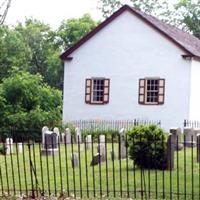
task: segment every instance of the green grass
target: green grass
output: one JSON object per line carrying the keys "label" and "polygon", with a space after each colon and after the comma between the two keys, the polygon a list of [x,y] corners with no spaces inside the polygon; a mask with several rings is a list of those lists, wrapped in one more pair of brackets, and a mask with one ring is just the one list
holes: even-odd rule
{"label": "green grass", "polygon": [[[65,146],[61,143],[60,150],[60,161],[58,155],[52,156],[44,156],[40,157],[40,147],[37,143],[29,150],[27,145],[24,145],[24,158],[22,153],[17,156],[15,145],[14,146],[14,154],[5,156],[1,155],[0,160],[1,173],[0,180],[0,189],[7,193],[9,188],[11,194],[13,194],[15,188],[17,195],[21,189],[25,194],[27,189],[29,194],[32,188],[44,190],[47,193],[55,194],[59,195],[62,190],[65,195],[68,195],[68,189],[70,196],[81,196],[81,186],[82,188],[82,195],[85,199],[87,196],[87,190],[89,191],[88,195],[92,198],[94,194],[94,187],[96,197],[100,197],[101,195],[100,191],[102,190],[102,196],[106,197],[108,191],[109,197],[114,197],[114,189],[116,197],[127,197],[127,191],[129,191],[132,198],[141,198],[141,190],[146,188],[146,192],[143,193],[144,198],[147,197],[147,199],[163,198],[163,193],[165,193],[165,198],[170,199],[170,192],[172,192],[172,198],[175,199],[179,196],[179,199],[184,199],[184,195],[186,192],[186,199],[192,199],[192,192],[194,199],[200,198],[199,194],[200,188],[199,179],[200,181],[199,165],[196,161],[196,148],[194,148],[192,152],[192,148],[187,148],[184,155],[184,150],[179,152],[175,152],[174,163],[175,166],[173,171],[149,170],[145,170],[143,171],[135,166],[132,160],[128,159],[120,160],[117,159],[112,163],[110,152],[112,148],[111,144],[107,144],[108,159],[106,171],[106,162],[96,166],[94,168],[89,165],[92,159],[92,150],[87,150],[87,163],[86,161],[84,144],[81,145],[80,162],[81,168],[75,168],[73,172],[71,165],[71,146],[67,146],[67,160],[66,157]],[[30,172],[30,163],[29,154],[30,152],[33,164],[35,163],[36,174],[38,182],[37,186],[36,181],[34,174]],[[118,152],[118,145],[114,144],[115,155],[117,156]],[[97,144],[94,144],[94,153],[97,153]],[[74,144],[74,152],[78,152],[78,147]],[[185,155],[186,161],[184,166],[184,156]],[[193,163],[192,160],[192,154],[193,152]],[[178,157],[178,164],[177,161],[177,155]]]}

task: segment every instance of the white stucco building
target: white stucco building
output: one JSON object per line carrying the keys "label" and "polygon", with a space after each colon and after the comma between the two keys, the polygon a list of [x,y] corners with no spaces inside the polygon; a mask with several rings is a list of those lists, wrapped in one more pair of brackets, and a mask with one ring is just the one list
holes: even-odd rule
{"label": "white stucco building", "polygon": [[69,120],[90,119],[119,119],[117,120],[140,118],[140,119],[161,120],[162,126],[167,129],[173,126],[178,126],[182,127],[184,119],[200,120],[200,41],[195,37],[144,13],[125,5],[91,32],[80,40],[80,41],[61,55],[61,57],[64,61],[64,88],[63,111],[63,123]]}

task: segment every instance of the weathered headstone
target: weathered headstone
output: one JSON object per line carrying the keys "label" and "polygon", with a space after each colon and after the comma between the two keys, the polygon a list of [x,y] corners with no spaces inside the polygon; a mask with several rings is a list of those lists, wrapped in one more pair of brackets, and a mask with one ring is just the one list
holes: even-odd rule
{"label": "weathered headstone", "polygon": [[174,147],[175,142],[174,139],[170,133],[167,140],[167,169],[169,170],[173,170],[174,166],[174,157],[175,145]]}
{"label": "weathered headstone", "polygon": [[105,147],[105,135],[100,135],[99,138],[99,143]]}
{"label": "weathered headstone", "polygon": [[65,131],[64,139],[64,143],[67,145],[71,144],[71,132],[69,128],[66,128]]}
{"label": "weathered headstone", "polygon": [[183,149],[182,137],[183,137],[182,135],[181,128],[175,127],[173,128],[171,128],[170,131],[171,134],[174,142],[175,151],[176,150],[178,151]]}
{"label": "weathered headstone", "polygon": [[42,155],[56,155],[58,152],[58,133],[56,132],[49,131],[48,128],[44,127],[46,128],[43,127],[42,132],[42,140],[43,138],[42,145]]}
{"label": "weathered headstone", "polygon": [[198,128],[194,128],[193,131],[194,131],[193,140],[196,144],[197,142],[197,135],[200,134],[200,129]]}
{"label": "weathered headstone", "polygon": [[75,168],[79,166],[79,162],[77,153],[72,153],[71,161],[72,163],[72,168]]}
{"label": "weathered headstone", "polygon": [[126,158],[126,142],[125,139],[126,141],[125,137],[126,139],[125,130],[123,127],[119,132],[120,139],[119,148],[119,159],[122,159]]}
{"label": "weathered headstone", "polygon": [[98,153],[94,155],[90,164],[90,166],[92,166],[100,164],[102,162],[102,158],[100,154],[101,153]]}
{"label": "weathered headstone", "polygon": [[75,141],[78,145],[78,143],[82,143],[81,133],[80,128],[76,128],[75,131]]}
{"label": "weathered headstone", "polygon": [[6,146],[5,144],[6,150],[6,155],[8,155],[12,153],[13,153],[13,139],[11,138],[6,138]]}
{"label": "weathered headstone", "polygon": [[21,143],[17,143],[18,153],[19,154],[21,154],[23,149],[23,145],[22,147],[23,144]]}
{"label": "weathered headstone", "polygon": [[58,138],[58,142],[60,142],[60,133],[59,128],[55,127],[54,126],[53,132],[57,134]]}
{"label": "weathered headstone", "polygon": [[197,134],[197,162],[200,162],[200,134]]}
{"label": "weathered headstone", "polygon": [[103,144],[98,144],[97,148],[97,152],[101,155],[101,160],[102,162],[105,161],[106,156],[105,145]]}
{"label": "weathered headstone", "polygon": [[89,151],[92,147],[92,135],[87,135],[86,138],[86,147]]}
{"label": "weathered headstone", "polygon": [[194,138],[194,131],[192,127],[185,127],[184,130],[185,141],[184,142],[186,147],[191,147],[195,145],[196,144],[193,138]]}

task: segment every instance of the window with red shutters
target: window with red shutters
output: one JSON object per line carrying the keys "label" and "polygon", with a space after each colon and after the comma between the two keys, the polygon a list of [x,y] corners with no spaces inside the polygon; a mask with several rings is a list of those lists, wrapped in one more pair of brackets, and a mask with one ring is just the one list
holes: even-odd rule
{"label": "window with red shutters", "polygon": [[109,79],[101,78],[92,78],[90,79],[86,79],[85,88],[85,102],[89,104],[105,104],[109,103],[109,95],[110,81]]}
{"label": "window with red shutters", "polygon": [[155,78],[146,78],[144,79],[139,79],[139,95],[138,100],[139,104],[150,105],[159,105],[164,104],[165,88],[165,79]]}

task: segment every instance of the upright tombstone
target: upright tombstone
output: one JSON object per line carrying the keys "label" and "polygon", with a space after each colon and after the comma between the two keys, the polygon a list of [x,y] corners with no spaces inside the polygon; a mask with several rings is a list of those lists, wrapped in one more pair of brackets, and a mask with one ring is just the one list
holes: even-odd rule
{"label": "upright tombstone", "polygon": [[100,135],[99,138],[99,143],[104,146],[105,146],[105,135]]}
{"label": "upright tombstone", "polygon": [[92,147],[92,135],[87,135],[86,138],[86,147],[89,151]]}
{"label": "upright tombstone", "polygon": [[54,126],[53,132],[57,134],[58,136],[58,142],[60,142],[60,133],[59,128],[55,127]]}
{"label": "upright tombstone", "polygon": [[76,128],[75,131],[75,140],[76,144],[81,143],[82,143],[81,132],[80,128]]}
{"label": "upright tombstone", "polygon": [[67,145],[71,144],[71,132],[69,128],[67,128],[65,129],[64,138],[64,143]]}
{"label": "upright tombstone", "polygon": [[185,127],[184,129],[184,133],[185,139],[184,143],[186,147],[191,147],[195,145],[196,143],[194,140],[194,131],[192,127]]}
{"label": "upright tombstone", "polygon": [[197,142],[197,135],[200,134],[200,128],[195,128],[193,129],[194,133],[193,139],[196,144]]}
{"label": "upright tombstone", "polygon": [[42,155],[56,155],[58,152],[58,133],[52,132],[54,131],[49,131],[48,128],[44,127],[46,128],[43,127],[42,132],[43,136],[42,134]]}
{"label": "upright tombstone", "polygon": [[174,168],[174,154],[175,148],[174,143],[175,145],[174,136],[173,138],[171,134],[169,134],[167,141],[167,164],[166,162],[167,167],[165,167],[169,170],[173,170]]}
{"label": "upright tombstone", "polygon": [[79,166],[79,162],[77,153],[72,153],[71,161],[72,163],[72,168],[75,168]]}
{"label": "upright tombstone", "polygon": [[90,164],[90,166],[94,166],[99,164],[103,161],[102,160],[100,153],[98,153],[94,155]]}
{"label": "upright tombstone", "polygon": [[6,146],[5,144],[6,150],[6,155],[8,155],[12,153],[13,153],[13,139],[11,138],[6,138]]}
{"label": "upright tombstone", "polygon": [[126,144],[125,137],[126,139],[125,130],[123,127],[119,132],[120,141],[119,142],[119,159],[125,159],[127,155],[126,154]]}
{"label": "upright tombstone", "polygon": [[170,132],[172,136],[170,137],[172,137],[174,142],[174,146],[175,150],[176,150],[178,151],[183,149],[182,137],[183,137],[182,135],[181,128],[175,127],[173,128],[172,129],[171,127]]}
{"label": "upright tombstone", "polygon": [[100,155],[101,157],[101,161],[105,161],[106,155],[106,151],[105,146],[106,148],[105,141],[105,135],[100,135],[99,138],[99,143],[97,147],[97,151]]}

